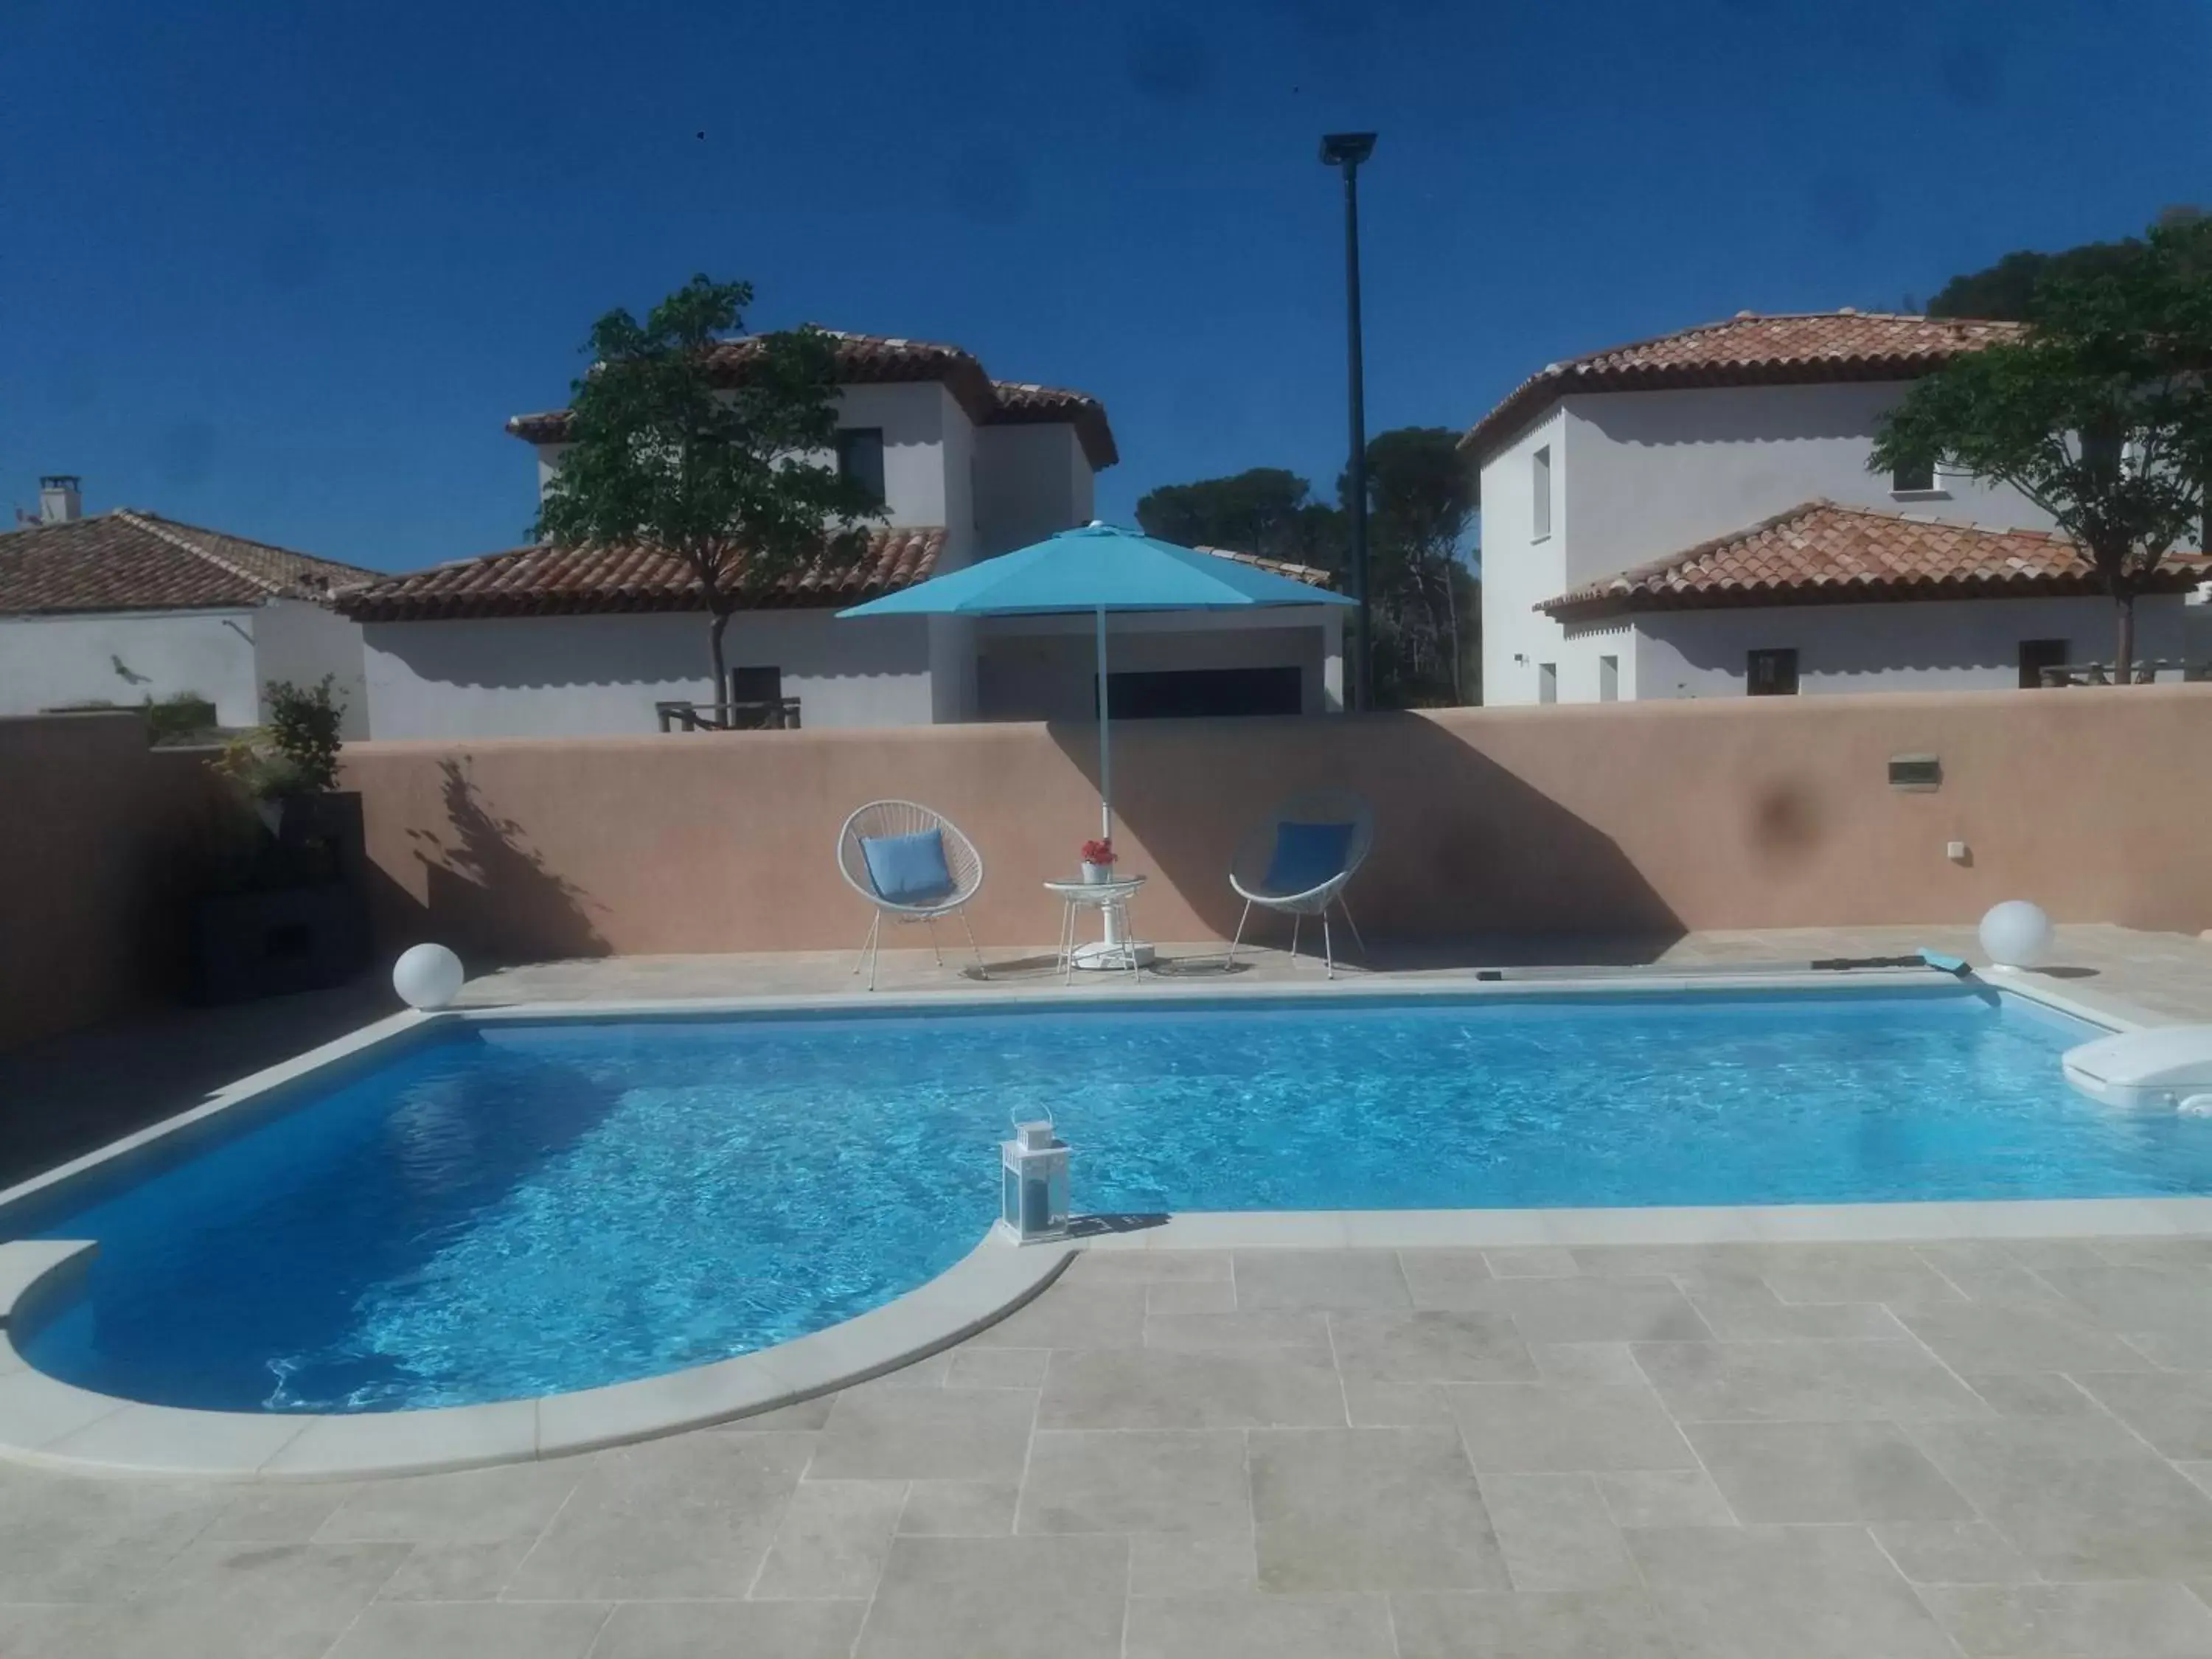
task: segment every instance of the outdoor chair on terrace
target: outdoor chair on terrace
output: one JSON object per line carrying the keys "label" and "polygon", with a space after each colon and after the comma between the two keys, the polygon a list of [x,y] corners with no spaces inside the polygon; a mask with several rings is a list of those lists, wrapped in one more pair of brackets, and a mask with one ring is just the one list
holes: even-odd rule
{"label": "outdoor chair on terrace", "polygon": [[931,809],[904,800],[878,800],[859,807],[843,823],[838,837],[838,863],[843,879],[874,907],[876,912],[854,973],[867,966],[869,990],[874,989],[883,921],[924,924],[940,968],[945,963],[933,927],[937,918],[959,914],[980,975],[983,963],[963,908],[981,889],[984,871],[980,854],[957,827]]}
{"label": "outdoor chair on terrace", "polygon": [[1343,897],[1343,890],[1371,851],[1374,830],[1372,809],[1363,798],[1343,790],[1324,790],[1302,794],[1283,804],[1247,834],[1234,856],[1229,881],[1234,891],[1246,901],[1228,957],[1232,965],[1254,904],[1292,915],[1291,956],[1297,957],[1299,925],[1305,915],[1319,915],[1323,927],[1325,969],[1334,978],[1334,958],[1328,914],[1332,907],[1343,915],[1364,955],[1365,946]]}

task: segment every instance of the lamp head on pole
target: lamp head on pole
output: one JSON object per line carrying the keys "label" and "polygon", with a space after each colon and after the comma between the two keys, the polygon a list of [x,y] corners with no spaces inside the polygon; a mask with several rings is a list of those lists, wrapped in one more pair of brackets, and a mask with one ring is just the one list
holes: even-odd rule
{"label": "lamp head on pole", "polygon": [[1365,161],[1371,155],[1376,137],[1375,132],[1328,134],[1322,139],[1320,159],[1323,164],[1340,167],[1348,171]]}

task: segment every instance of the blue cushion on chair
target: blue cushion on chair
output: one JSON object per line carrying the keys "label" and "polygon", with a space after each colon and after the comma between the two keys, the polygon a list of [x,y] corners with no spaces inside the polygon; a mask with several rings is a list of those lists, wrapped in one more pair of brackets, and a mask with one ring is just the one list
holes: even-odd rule
{"label": "blue cushion on chair", "polygon": [[1278,825],[1276,844],[1261,886],[1269,893],[1285,895],[1300,894],[1319,887],[1344,871],[1355,828],[1352,823],[1283,823]]}
{"label": "blue cushion on chair", "polygon": [[915,907],[930,906],[951,896],[956,889],[945,858],[942,831],[936,829],[896,836],[860,838],[861,848],[873,887],[878,896],[891,904]]}

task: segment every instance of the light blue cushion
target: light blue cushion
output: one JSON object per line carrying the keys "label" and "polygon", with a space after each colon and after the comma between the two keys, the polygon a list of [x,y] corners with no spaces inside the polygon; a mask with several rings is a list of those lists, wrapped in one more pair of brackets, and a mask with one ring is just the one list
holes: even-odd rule
{"label": "light blue cushion", "polygon": [[860,838],[872,883],[878,896],[892,904],[927,907],[951,896],[955,886],[945,858],[942,831],[934,829],[896,836]]}
{"label": "light blue cushion", "polygon": [[1352,823],[1285,823],[1278,825],[1276,843],[1262,885],[1267,892],[1280,895],[1303,893],[1320,886],[1344,871],[1355,828]]}

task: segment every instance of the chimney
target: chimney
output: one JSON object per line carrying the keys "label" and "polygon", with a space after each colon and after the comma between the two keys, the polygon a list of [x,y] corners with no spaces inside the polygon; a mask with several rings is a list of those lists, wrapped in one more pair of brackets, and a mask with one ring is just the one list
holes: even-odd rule
{"label": "chimney", "polygon": [[68,523],[78,520],[82,514],[80,478],[75,475],[46,475],[40,477],[40,523],[46,525]]}

